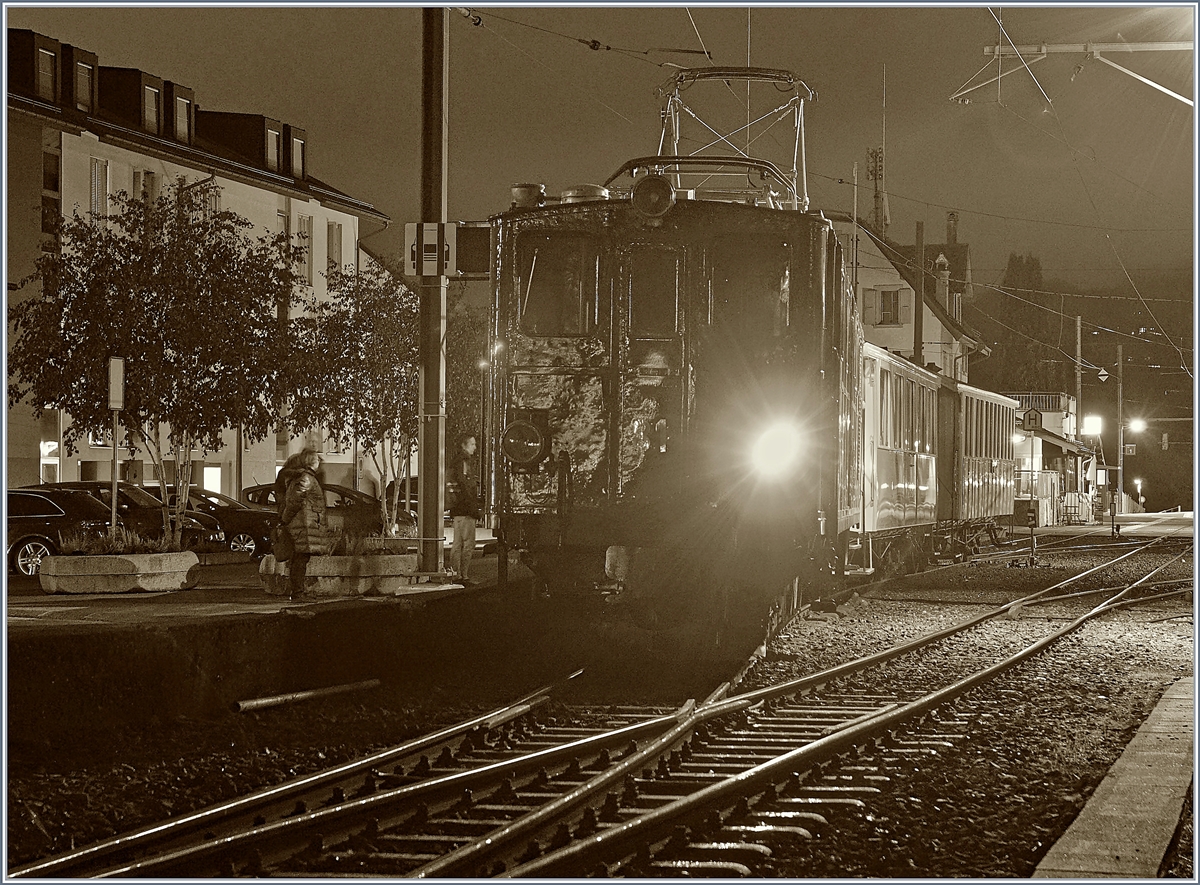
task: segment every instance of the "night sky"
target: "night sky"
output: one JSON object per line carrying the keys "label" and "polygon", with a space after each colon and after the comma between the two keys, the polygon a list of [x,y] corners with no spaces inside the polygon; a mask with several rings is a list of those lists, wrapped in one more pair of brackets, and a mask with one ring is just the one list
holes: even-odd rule
{"label": "night sky", "polygon": [[[998,42],[1000,14],[1010,39],[1022,43],[1143,42],[1192,40],[1193,7],[766,8],[697,7],[562,8],[480,7],[481,26],[450,13],[450,217],[478,220],[507,207],[511,183],[540,180],[552,195],[573,184],[602,181],[630,157],[656,152],[659,131],[657,87],[671,77],[672,64],[699,65],[703,55],[657,51],[707,49],[717,65],[750,64],[791,69],[819,93],[807,110],[810,190],[815,207],[851,209],[853,165],[859,163],[860,212],[870,206],[865,153],[884,139],[884,70],[886,65],[886,150],[893,237],[911,242],[916,220],[925,222],[928,242],[943,237],[947,210],[960,213],[960,240],[971,243],[977,281],[996,282],[1010,252],[1038,254],[1046,275],[1085,285],[1119,280],[1120,269],[1181,270],[1190,266],[1194,208],[1192,108],[1095,60],[1071,77],[1083,55],[1052,55],[1023,72],[971,93],[967,106],[949,99],[987,63],[982,47]],[[392,229],[370,242],[386,251],[400,251],[403,222],[418,220],[421,105],[421,11],[415,7],[337,8],[56,8],[7,6],[8,27],[25,27],[98,53],[101,64],[135,67],[192,88],[204,108],[265,114],[308,130],[312,173],[346,192],[374,203],[394,220]],[[1194,58],[1187,52],[1123,53],[1116,62],[1192,98]]]}
{"label": "night sky", "polygon": [[[1193,40],[1195,6],[1070,6],[1056,7],[743,7],[677,6],[472,8],[481,21],[450,11],[449,212],[451,219],[481,220],[508,207],[513,182],[544,182],[550,195],[572,185],[602,182],[626,160],[658,151],[659,88],[679,65],[715,64],[789,68],[819,94],[807,110],[808,188],[814,208],[852,209],[854,163],[859,164],[859,214],[871,209],[866,153],[885,138],[884,89],[886,67],[886,158],[892,238],[912,243],[916,221],[924,222],[927,243],[944,239],[946,212],[959,213],[958,239],[971,245],[975,284],[999,284],[1009,253],[1038,256],[1046,279],[1070,293],[1092,287],[1148,297],[1191,298],[1195,223],[1194,108],[1084,54],[1055,54],[955,102],[953,94],[996,73],[982,49],[1003,39],[1017,43],[1143,43]],[[135,67],[193,89],[201,108],[264,114],[307,130],[311,173],[391,216],[391,228],[366,242],[383,253],[401,252],[404,222],[419,220],[421,93],[421,11],[419,7],[100,8],[8,6],[6,26],[26,28],[97,53],[102,65]],[[1191,52],[1123,52],[1109,59],[1192,100],[1196,64]]]}

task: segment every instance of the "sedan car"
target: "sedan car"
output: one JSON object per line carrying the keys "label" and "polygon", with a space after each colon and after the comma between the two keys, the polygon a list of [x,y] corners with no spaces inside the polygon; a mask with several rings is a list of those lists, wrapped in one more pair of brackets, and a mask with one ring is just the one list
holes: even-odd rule
{"label": "sedan car", "polygon": [[[271,551],[271,533],[278,520],[276,512],[249,507],[228,496],[196,486],[191,486],[188,496],[187,512],[206,514],[216,519],[224,533],[230,552],[244,552],[253,557],[260,557]],[[161,497],[161,487],[154,482],[145,486],[146,490],[157,498]],[[174,505],[176,496],[175,486],[167,485],[167,492],[170,504]]]}
{"label": "sedan car", "polygon": [[7,558],[9,570],[29,576],[38,574],[42,559],[58,553],[63,538],[73,535],[100,536],[110,529],[111,512],[97,500],[84,492],[38,487],[33,489],[7,490]]}
{"label": "sedan car", "polygon": [[[336,484],[327,484],[322,486],[325,495],[327,511],[331,526],[336,529],[344,528],[348,533],[364,535],[379,534],[383,529],[380,500],[364,492]],[[242,503],[254,508],[278,512],[274,484],[262,484],[243,489],[241,496]],[[416,524],[414,518],[408,512],[400,512],[395,521],[396,531],[401,537],[412,535]]]}
{"label": "sedan car", "polygon": [[[141,488],[128,482],[117,482],[117,514],[126,527],[147,538],[156,539],[163,537],[162,502]],[[202,551],[224,549],[225,536],[217,520],[205,514],[195,512],[184,516],[181,535],[181,544],[184,549]],[[37,489],[56,488],[83,491],[111,509],[112,489],[110,481],[73,481],[32,486]]]}

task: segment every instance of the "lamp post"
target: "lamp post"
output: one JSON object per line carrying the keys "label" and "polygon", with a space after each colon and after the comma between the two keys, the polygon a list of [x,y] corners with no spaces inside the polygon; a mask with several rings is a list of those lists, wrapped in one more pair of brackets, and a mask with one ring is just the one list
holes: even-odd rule
{"label": "lamp post", "polygon": [[1123,409],[1123,345],[1117,344],[1117,406],[1118,452],[1118,475],[1116,504],[1117,512],[1123,512],[1123,478],[1124,444],[1123,440],[1124,432]]}

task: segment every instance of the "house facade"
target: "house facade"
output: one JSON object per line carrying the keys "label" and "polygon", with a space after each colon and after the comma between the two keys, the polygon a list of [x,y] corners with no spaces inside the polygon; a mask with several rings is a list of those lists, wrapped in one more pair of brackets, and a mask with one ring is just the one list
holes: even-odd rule
{"label": "house facade", "polygon": [[[967,383],[971,353],[989,354],[980,334],[963,323],[961,316],[962,302],[971,294],[970,247],[957,242],[957,215],[948,214],[946,243],[924,244],[924,264],[918,267],[915,247],[898,244],[881,234],[863,219],[839,213],[828,214],[842,242],[855,257],[854,270],[866,341],[915,361],[919,327],[921,345],[920,364],[958,382]],[[918,325],[917,305],[921,310]]]}
{"label": "house facade", "polygon": [[[304,236],[308,246],[301,272],[307,295],[325,296],[324,270],[330,265],[359,267],[359,239],[384,228],[389,220],[369,203],[352,197],[315,178],[309,171],[310,144],[304,129],[264,115],[201,110],[193,90],[134,68],[108,67],[93,53],[27,30],[8,30],[8,89],[7,258],[9,302],[36,294],[19,286],[42,252],[59,248],[54,235],[57,217],[106,209],[109,195],[121,191],[153,198],[180,176],[191,182],[215,181],[220,187],[220,205],[252,221],[255,234],[284,232]],[[111,478],[112,439],[95,439],[69,456],[62,447],[62,433],[71,416],[50,410],[37,421],[26,403],[8,410],[6,466],[9,487],[40,482]],[[192,481],[236,498],[243,487],[274,480],[278,464],[307,444],[324,450],[329,481],[357,487],[364,464],[357,451],[333,451],[317,429],[297,438],[283,435],[250,445],[231,428],[220,451],[194,455]],[[137,483],[152,480],[151,460],[141,453],[131,459],[122,447],[120,477]],[[168,480],[173,479],[174,464],[168,464]]]}

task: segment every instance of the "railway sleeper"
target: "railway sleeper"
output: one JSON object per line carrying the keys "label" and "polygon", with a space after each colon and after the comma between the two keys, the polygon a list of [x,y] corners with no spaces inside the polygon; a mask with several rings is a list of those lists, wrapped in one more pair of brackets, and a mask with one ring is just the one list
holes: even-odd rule
{"label": "railway sleeper", "polygon": [[746,866],[736,862],[730,861],[680,860],[653,861],[650,865],[651,870],[678,873],[680,877],[693,878],[697,877],[706,878],[722,878],[734,876],[741,878],[749,878],[755,874]]}

